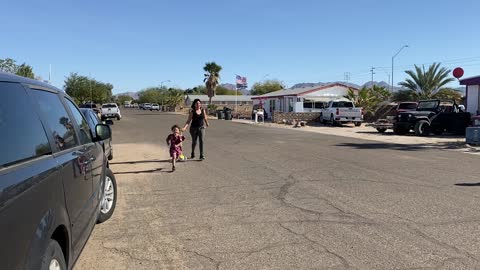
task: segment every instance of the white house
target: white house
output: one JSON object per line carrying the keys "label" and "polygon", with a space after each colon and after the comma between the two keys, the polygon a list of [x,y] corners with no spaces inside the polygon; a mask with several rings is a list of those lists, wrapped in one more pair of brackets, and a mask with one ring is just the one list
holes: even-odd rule
{"label": "white house", "polygon": [[302,88],[286,89],[265,94],[260,96],[252,97],[253,104],[260,104],[264,109],[268,115],[272,115],[272,111],[291,112],[314,112],[318,111],[323,107],[325,103],[333,99],[341,99],[348,94],[348,90],[351,89],[358,95],[358,89],[339,83],[325,85],[319,86]]}
{"label": "white house", "polygon": [[475,77],[466,78],[459,81],[461,85],[466,85],[466,110],[472,114],[473,115],[480,115],[480,76]]}
{"label": "white house", "polygon": [[[236,103],[238,106],[251,105],[252,105],[252,97],[256,97],[257,96],[253,96],[239,95],[238,96],[232,95],[215,95],[212,99],[212,104],[214,104],[218,106],[224,106],[233,107]],[[185,98],[185,105],[189,107],[195,99],[200,99],[200,100],[204,105],[208,104],[209,98],[207,95],[186,95]]]}

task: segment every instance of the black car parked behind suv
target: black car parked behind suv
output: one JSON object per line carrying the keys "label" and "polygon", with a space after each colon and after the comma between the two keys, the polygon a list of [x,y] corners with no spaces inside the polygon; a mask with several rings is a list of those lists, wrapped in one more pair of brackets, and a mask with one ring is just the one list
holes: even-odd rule
{"label": "black car parked behind suv", "polygon": [[70,97],[61,90],[42,82],[0,72],[0,241],[2,248],[0,255],[1,269],[72,269],[95,224],[107,220],[114,212],[116,200],[116,184],[114,176],[108,167],[108,161],[100,142],[110,138],[111,132],[109,125],[97,124],[92,131],[84,117]]}

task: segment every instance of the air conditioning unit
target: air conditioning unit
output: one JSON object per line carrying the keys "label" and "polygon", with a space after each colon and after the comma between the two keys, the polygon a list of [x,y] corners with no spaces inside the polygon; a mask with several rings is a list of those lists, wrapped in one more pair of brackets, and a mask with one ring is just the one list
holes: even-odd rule
{"label": "air conditioning unit", "polygon": [[477,127],[467,127],[466,132],[466,143],[472,145],[480,145],[480,126],[475,126]]}

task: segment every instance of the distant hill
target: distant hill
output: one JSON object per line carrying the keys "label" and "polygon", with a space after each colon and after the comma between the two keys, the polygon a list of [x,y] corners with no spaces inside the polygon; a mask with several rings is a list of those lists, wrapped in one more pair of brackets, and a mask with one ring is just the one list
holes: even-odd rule
{"label": "distant hill", "polygon": [[323,86],[325,85],[339,83],[344,84],[350,87],[358,88],[362,88],[359,85],[352,83],[337,81],[333,82],[327,82],[309,83],[298,83],[292,86],[291,89],[296,88],[303,88],[319,86]]}
{"label": "distant hill", "polygon": [[139,97],[138,92],[126,92],[122,93],[116,94],[113,96],[117,96],[126,95],[132,97],[132,99],[137,100]]}

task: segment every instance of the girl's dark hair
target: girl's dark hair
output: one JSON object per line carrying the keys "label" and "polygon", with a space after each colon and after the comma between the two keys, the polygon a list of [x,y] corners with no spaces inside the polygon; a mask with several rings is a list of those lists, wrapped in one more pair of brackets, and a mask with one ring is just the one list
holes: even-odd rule
{"label": "girl's dark hair", "polygon": [[174,125],[171,127],[171,131],[174,131],[175,128],[178,128],[180,130],[181,129],[178,125]]}
{"label": "girl's dark hair", "polygon": [[195,109],[195,105],[198,101],[199,102],[201,103],[200,99],[197,98],[196,100],[195,98],[191,106],[192,109]]}

